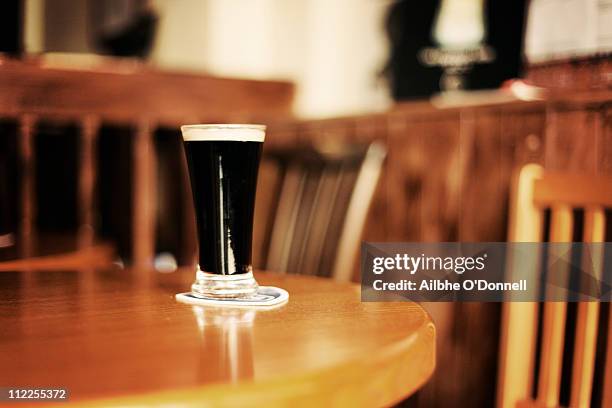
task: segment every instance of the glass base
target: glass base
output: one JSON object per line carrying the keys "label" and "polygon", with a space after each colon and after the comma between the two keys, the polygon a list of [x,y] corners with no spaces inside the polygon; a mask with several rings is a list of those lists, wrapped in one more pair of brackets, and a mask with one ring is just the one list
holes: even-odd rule
{"label": "glass base", "polygon": [[237,298],[217,297],[204,297],[191,292],[176,294],[176,300],[183,303],[200,306],[225,307],[236,308],[255,308],[259,310],[266,310],[282,306],[288,301],[289,297],[288,292],[280,288],[268,286],[260,286],[255,294],[244,297]]}
{"label": "glass base", "polygon": [[196,279],[191,288],[193,296],[205,298],[239,298],[251,296],[257,292],[258,285],[253,276],[252,271],[243,274],[225,275],[214,274],[201,271],[198,266],[196,274]]}

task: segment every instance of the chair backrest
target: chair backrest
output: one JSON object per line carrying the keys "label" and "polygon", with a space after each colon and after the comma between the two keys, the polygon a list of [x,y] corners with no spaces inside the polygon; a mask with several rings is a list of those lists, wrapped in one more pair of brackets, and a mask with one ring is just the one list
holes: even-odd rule
{"label": "chair backrest", "polygon": [[[498,407],[531,406],[554,407],[561,405],[560,394],[569,394],[569,407],[588,407],[594,404],[604,407],[612,407],[612,324],[610,303],[578,302],[575,313],[575,332],[566,333],[573,325],[566,325],[570,316],[567,302],[508,302],[503,305],[498,386]],[[546,211],[550,211],[548,234],[550,242],[572,242],[575,228],[582,228],[582,242],[604,242],[606,231],[606,209],[612,207],[612,178],[589,175],[563,174],[547,172],[537,165],[531,164],[522,168],[516,176],[511,197],[509,242],[541,242],[545,233]],[[603,273],[602,253],[597,255],[593,266],[596,272]],[[569,390],[562,388],[562,374],[569,371]],[[583,222],[580,226],[573,210],[584,210]],[[593,376],[599,372],[596,384]],[[596,401],[592,401],[593,394],[597,396]]]}
{"label": "chair backrest", "polygon": [[274,271],[332,277],[337,280],[348,281],[352,279],[354,262],[359,248],[362,231],[373,195],[379,179],[386,151],[382,144],[376,142],[366,146],[349,145],[284,149],[266,152],[263,164],[273,162],[279,172],[276,184],[273,215],[266,226],[268,240],[263,249],[265,254],[262,264],[265,268]]}

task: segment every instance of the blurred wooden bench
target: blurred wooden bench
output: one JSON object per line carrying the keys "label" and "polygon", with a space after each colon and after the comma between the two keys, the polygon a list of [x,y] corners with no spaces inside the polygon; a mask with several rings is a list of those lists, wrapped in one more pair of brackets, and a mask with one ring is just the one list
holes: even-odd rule
{"label": "blurred wooden bench", "polygon": [[[98,138],[101,129],[107,124],[117,124],[128,128],[133,141],[131,145],[132,180],[131,203],[132,222],[131,261],[135,267],[151,265],[155,254],[157,184],[156,180],[157,160],[154,144],[154,133],[160,127],[177,130],[183,123],[216,122],[264,122],[274,118],[289,117],[293,93],[293,85],[286,82],[231,79],[184,73],[158,71],[149,66],[129,60],[97,59],[94,68],[58,66],[56,61],[51,67],[44,58],[27,60],[0,59],[0,119],[17,122],[17,165],[20,176],[20,195],[17,199],[19,220],[13,232],[21,259],[38,255],[37,245],[45,245],[38,240],[37,217],[39,206],[36,195],[36,177],[37,153],[34,142],[38,124],[42,122],[74,124],[78,130],[78,175],[76,180],[57,180],[62,183],[77,183],[76,209],[78,213],[77,250],[95,245],[97,235],[95,194],[97,179]],[[185,213],[192,214],[191,202],[178,197]]]}

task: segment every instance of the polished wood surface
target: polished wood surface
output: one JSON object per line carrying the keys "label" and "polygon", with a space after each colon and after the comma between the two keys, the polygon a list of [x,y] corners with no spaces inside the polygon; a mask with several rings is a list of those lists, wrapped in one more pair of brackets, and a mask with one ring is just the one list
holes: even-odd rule
{"label": "polished wood surface", "polygon": [[427,313],[415,303],[361,303],[358,285],[312,277],[255,273],[260,284],[278,286],[289,290],[290,301],[280,308],[264,311],[194,307],[175,302],[174,294],[187,288],[192,278],[191,270],[180,270],[172,274],[155,274],[148,270],[149,280],[136,279],[144,274],[126,270],[111,271],[19,272],[0,272],[0,384],[15,386],[62,386],[70,389],[72,402],[101,406],[182,404],[196,406],[208,403],[212,406],[269,404],[292,406],[308,405],[383,406],[402,400],[426,382],[435,366],[435,329]]}

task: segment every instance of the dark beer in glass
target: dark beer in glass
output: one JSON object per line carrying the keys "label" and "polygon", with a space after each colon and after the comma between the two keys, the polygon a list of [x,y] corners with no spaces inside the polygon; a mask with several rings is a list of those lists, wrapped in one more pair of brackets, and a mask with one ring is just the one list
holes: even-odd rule
{"label": "dark beer in glass", "polygon": [[187,125],[181,127],[189,172],[196,218],[199,247],[196,279],[192,286],[192,292],[195,296],[227,298],[249,296],[257,291],[257,284],[253,276],[251,256],[254,206],[258,171],[261,153],[265,135],[265,127],[261,125],[221,125]]}

